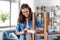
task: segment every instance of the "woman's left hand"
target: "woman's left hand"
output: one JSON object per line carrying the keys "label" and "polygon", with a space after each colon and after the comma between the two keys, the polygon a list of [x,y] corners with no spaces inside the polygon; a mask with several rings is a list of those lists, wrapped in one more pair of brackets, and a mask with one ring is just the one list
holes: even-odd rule
{"label": "woman's left hand", "polygon": [[35,31],[36,33],[40,33],[44,30],[42,30],[38,28],[36,28]]}

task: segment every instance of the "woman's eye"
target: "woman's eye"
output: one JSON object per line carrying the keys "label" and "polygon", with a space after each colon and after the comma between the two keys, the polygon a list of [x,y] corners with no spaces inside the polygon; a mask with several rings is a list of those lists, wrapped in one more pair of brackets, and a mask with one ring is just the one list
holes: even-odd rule
{"label": "woman's eye", "polygon": [[26,12],[28,12],[27,10]]}
{"label": "woman's eye", "polygon": [[24,13],[26,12],[21,12]]}

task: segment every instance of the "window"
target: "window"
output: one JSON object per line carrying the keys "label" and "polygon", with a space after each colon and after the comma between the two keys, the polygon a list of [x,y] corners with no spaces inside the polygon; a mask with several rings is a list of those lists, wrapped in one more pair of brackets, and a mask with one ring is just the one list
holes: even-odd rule
{"label": "window", "polygon": [[[9,1],[0,1],[0,28],[1,26],[9,26],[9,23],[10,23],[9,19],[7,19],[4,21],[4,18],[5,16],[3,17],[3,15],[7,15],[9,12],[10,11],[10,4]],[[3,18],[2,18],[3,17]]]}
{"label": "window", "polygon": [[11,25],[16,25],[19,12],[18,3],[11,3]]}
{"label": "window", "polygon": [[[8,0],[9,1],[0,1],[0,27],[5,27],[16,26],[17,21],[19,12],[19,8],[20,2],[16,1],[12,1]],[[11,14],[11,15],[10,16],[10,14]]]}

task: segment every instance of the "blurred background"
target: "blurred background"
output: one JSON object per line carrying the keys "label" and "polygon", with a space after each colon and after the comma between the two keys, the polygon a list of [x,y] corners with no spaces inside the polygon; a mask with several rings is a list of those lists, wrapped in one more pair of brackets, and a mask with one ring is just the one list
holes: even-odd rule
{"label": "blurred background", "polygon": [[[27,3],[31,8],[33,12],[36,12],[36,14],[39,18],[40,19],[42,24],[44,24],[44,13],[46,12],[50,13],[49,14],[50,21],[49,19],[50,22],[48,26],[49,26],[48,30],[49,28],[49,32],[55,31],[59,31],[60,29],[60,20],[59,22],[60,18],[60,0],[0,0],[0,40],[2,40],[2,32],[6,30],[14,30],[16,26],[19,13],[20,7],[23,3]],[[54,29],[56,30],[53,30]]]}

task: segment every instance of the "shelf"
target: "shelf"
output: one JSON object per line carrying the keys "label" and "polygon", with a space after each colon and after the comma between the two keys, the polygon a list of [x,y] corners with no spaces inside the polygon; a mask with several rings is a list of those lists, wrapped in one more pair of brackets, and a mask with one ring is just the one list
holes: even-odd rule
{"label": "shelf", "polygon": [[48,35],[53,35],[60,34],[60,32],[51,32],[53,33],[48,33]]}

